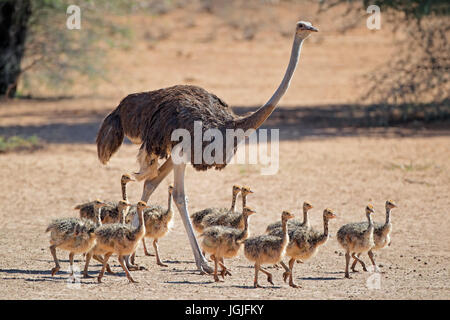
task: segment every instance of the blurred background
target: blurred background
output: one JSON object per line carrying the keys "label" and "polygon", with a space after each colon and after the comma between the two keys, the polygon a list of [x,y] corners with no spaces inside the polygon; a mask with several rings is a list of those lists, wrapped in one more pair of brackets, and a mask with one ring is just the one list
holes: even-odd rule
{"label": "blurred background", "polygon": [[[286,67],[296,20],[310,21],[321,30],[308,40],[301,58],[301,64],[288,93],[282,101],[282,106],[341,106],[348,114],[350,124],[385,125],[413,120],[428,121],[447,118],[449,114],[449,7],[448,1],[426,0],[359,1],[337,0],[324,1],[310,0],[195,0],[83,1],[47,0],[0,0],[0,97],[24,100],[61,99],[110,99],[112,108],[128,93],[146,91],[182,83],[199,85],[216,94],[233,106],[259,106],[265,102],[279,83]],[[81,10],[81,29],[68,30],[65,23],[71,14],[65,13],[70,4],[76,4]],[[380,29],[371,30],[366,26],[371,14],[366,11],[368,5],[379,5],[381,21]],[[361,105],[366,106],[363,114],[359,114]],[[64,102],[60,101],[60,109],[65,109]]]}

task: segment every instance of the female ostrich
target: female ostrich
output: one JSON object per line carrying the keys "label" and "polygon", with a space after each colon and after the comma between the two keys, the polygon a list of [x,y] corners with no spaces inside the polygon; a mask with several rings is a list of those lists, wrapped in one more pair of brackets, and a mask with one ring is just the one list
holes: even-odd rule
{"label": "female ostrich", "polygon": [[[138,155],[140,170],[135,176],[137,180],[145,180],[141,200],[146,201],[164,178],[173,170],[174,174],[174,201],[181,215],[194,255],[197,267],[202,271],[213,272],[212,268],[208,264],[201,252],[190,221],[184,185],[186,163],[189,159],[196,170],[206,170],[210,168],[223,169],[227,163],[228,155],[224,151],[225,161],[208,163],[195,157],[196,152],[191,152],[191,156],[188,160],[188,152],[180,154],[184,161],[174,161],[171,155],[172,149],[178,142],[172,140],[172,133],[177,129],[183,129],[191,133],[191,146],[197,146],[194,136],[194,122],[201,121],[203,133],[209,129],[219,130],[224,138],[227,129],[235,130],[240,129],[244,131],[259,128],[271,114],[288,88],[292,77],[297,65],[303,42],[311,33],[319,31],[311,23],[301,21],[297,23],[289,64],[282,82],[267,103],[251,114],[244,116],[235,115],[229,106],[215,95],[199,87],[190,85],[179,85],[154,91],[131,94],[124,98],[116,109],[105,118],[96,138],[98,157],[102,164],[106,164],[110,158],[118,149],[126,135],[133,143],[141,145]],[[158,159],[168,159],[157,169]],[[209,142],[204,142],[199,145],[205,149]]]}

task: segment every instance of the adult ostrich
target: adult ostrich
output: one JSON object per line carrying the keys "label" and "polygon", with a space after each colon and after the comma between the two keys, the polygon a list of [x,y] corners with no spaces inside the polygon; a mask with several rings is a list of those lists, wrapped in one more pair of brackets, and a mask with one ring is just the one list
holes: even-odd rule
{"label": "adult ostrich", "polygon": [[[202,121],[202,131],[210,129],[217,129],[225,135],[226,129],[240,130],[258,129],[270,115],[288,88],[298,62],[303,41],[313,32],[319,31],[309,23],[301,21],[296,24],[296,29],[289,63],[282,82],[267,103],[251,114],[244,116],[235,115],[229,106],[215,95],[197,86],[185,85],[179,85],[148,92],[130,94],[121,101],[118,107],[105,118],[96,138],[98,157],[102,164],[106,164],[110,158],[118,149],[126,135],[133,143],[141,145],[138,158],[141,168],[135,175],[138,180],[145,180],[141,200],[147,202],[150,196],[164,178],[173,170],[174,174],[174,184],[173,197],[182,219],[194,254],[196,264],[200,271],[205,271],[209,273],[213,271],[202,254],[194,234],[189,215],[184,185],[186,162],[190,161],[196,170],[206,170],[213,167],[220,170],[226,166],[228,158],[220,162],[207,163],[203,160],[194,159],[195,152],[191,152],[191,157],[184,162],[174,161],[171,152],[177,141],[172,141],[171,136],[175,129],[184,129],[194,133],[194,121]],[[158,168],[158,158],[167,160]],[[195,145],[194,137],[191,133],[192,145]],[[204,143],[199,147],[205,147]]]}

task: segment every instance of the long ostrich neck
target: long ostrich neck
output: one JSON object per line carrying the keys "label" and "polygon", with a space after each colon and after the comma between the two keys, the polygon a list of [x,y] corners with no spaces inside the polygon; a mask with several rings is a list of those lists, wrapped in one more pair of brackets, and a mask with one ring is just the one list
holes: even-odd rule
{"label": "long ostrich neck", "polygon": [[243,209],[246,205],[246,201],[247,193],[242,193],[242,207]]}
{"label": "long ostrich neck", "polygon": [[328,232],[329,234],[328,226],[329,220],[325,215],[323,218],[324,227],[324,231],[320,238],[319,244],[322,244],[327,241],[328,237]]}
{"label": "long ostrich neck", "polygon": [[101,216],[101,211],[102,207],[96,206],[94,206],[94,211],[97,222],[97,223],[100,227],[102,225]]}
{"label": "long ostrich neck", "polygon": [[286,219],[282,219],[282,225],[283,239],[287,239],[286,238],[288,235],[287,221],[289,220]]}
{"label": "long ostrich neck", "polygon": [[119,222],[123,224],[125,223],[125,219],[126,213],[128,207],[126,206],[120,207],[122,206],[118,207],[119,215]]}
{"label": "long ostrich neck", "polygon": [[368,225],[369,223],[368,228],[369,230],[372,226],[373,228],[373,222],[372,215],[369,213],[367,213]]}
{"label": "long ostrich neck", "polygon": [[168,201],[168,207],[167,211],[168,213],[172,212],[172,192],[169,192]]}
{"label": "long ostrich neck", "polygon": [[127,201],[128,199],[127,200],[126,186],[126,182],[122,182],[121,184],[122,194],[122,200],[123,200]]}
{"label": "long ostrich neck", "polygon": [[283,79],[281,83],[271,98],[261,107],[253,113],[243,118],[238,122],[237,127],[246,130],[251,128],[256,129],[260,127],[271,114],[287,90],[290,84],[291,79],[298,63],[299,57],[301,50],[303,39],[299,38],[296,36],[293,43],[290,59],[286,72]]}
{"label": "long ostrich neck", "polygon": [[305,208],[303,208],[303,225],[306,226],[309,224],[308,221],[308,210]]}
{"label": "long ostrich neck", "polygon": [[140,208],[137,208],[138,220],[139,224],[138,225],[134,231],[135,234],[141,233],[141,232],[145,233],[144,215],[144,209]]}
{"label": "long ostrich neck", "polygon": [[234,191],[233,189],[232,198],[232,202],[230,210],[233,213],[235,213],[236,209],[236,201],[237,195]]}
{"label": "long ostrich neck", "polygon": [[249,216],[247,214],[243,214],[244,220],[244,228],[237,240],[239,240],[247,236],[248,234],[248,222]]}
{"label": "long ostrich neck", "polygon": [[390,208],[386,208],[386,218],[385,225],[388,225],[390,222],[390,213],[391,209]]}

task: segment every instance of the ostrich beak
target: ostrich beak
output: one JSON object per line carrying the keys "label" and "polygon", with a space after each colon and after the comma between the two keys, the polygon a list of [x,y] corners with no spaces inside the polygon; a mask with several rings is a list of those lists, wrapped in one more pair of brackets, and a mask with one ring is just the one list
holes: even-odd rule
{"label": "ostrich beak", "polygon": [[319,30],[313,26],[309,26],[308,29],[309,30],[313,32],[318,32]]}

